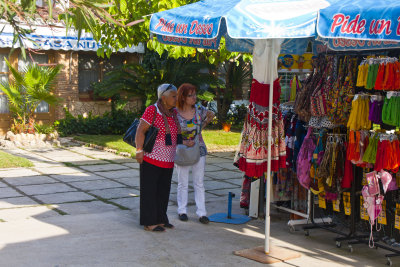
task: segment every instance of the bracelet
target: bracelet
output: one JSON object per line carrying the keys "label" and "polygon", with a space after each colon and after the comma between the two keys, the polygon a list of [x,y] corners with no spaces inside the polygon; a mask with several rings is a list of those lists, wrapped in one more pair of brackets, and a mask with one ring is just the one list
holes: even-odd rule
{"label": "bracelet", "polygon": [[137,149],[136,152],[136,154],[141,153],[144,151],[141,149]]}

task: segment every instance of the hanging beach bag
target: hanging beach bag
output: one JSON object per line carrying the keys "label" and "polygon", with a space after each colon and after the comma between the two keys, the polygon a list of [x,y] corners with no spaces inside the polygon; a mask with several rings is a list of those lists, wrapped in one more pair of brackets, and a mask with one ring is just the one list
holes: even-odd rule
{"label": "hanging beach bag", "polygon": [[308,130],[306,137],[305,137],[299,152],[297,162],[297,177],[299,182],[304,188],[309,189],[310,187],[311,180],[310,176],[311,162],[315,148],[316,148],[315,137],[313,134],[313,129],[310,127]]}
{"label": "hanging beach bag", "polygon": [[310,107],[312,116],[326,116],[328,108],[327,107],[327,101],[329,89],[331,83],[332,61],[327,61],[326,57],[322,57],[320,61],[321,65],[319,69],[320,75],[319,73],[320,78],[317,85],[312,94],[310,99],[311,105]]}

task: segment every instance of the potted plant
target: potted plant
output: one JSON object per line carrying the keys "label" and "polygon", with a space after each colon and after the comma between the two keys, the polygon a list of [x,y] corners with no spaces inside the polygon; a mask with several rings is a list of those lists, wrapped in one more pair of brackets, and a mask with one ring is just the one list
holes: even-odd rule
{"label": "potted plant", "polygon": [[229,132],[231,128],[232,123],[234,122],[234,118],[233,114],[229,114],[228,113],[227,118],[225,122],[222,122],[222,128],[225,132]]}

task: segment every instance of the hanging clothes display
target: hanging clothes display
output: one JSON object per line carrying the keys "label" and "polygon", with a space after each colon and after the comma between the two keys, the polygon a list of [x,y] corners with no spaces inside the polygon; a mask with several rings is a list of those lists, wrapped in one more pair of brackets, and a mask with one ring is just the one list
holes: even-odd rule
{"label": "hanging clothes display", "polygon": [[[268,127],[272,127],[271,166],[271,171],[275,172],[282,168],[286,168],[286,152],[284,127],[282,114],[279,107],[280,103],[281,88],[278,77],[277,67],[278,61],[269,67],[265,63],[270,58],[277,58],[279,51],[271,47],[279,47],[283,40],[281,39],[274,39],[268,42],[264,42],[261,40],[256,40],[253,52],[254,57],[253,62],[253,79],[251,87],[248,110],[242,132],[240,146],[234,160],[234,164],[249,177],[261,177],[267,171],[268,151]],[[272,111],[273,121],[271,126],[268,125],[269,105],[270,81],[273,81],[273,104]]]}
{"label": "hanging clothes display", "polygon": [[358,68],[358,72],[356,85],[359,87],[363,87],[369,90],[373,89],[378,90],[400,90],[400,63],[398,62],[398,58],[392,57],[384,57],[378,58],[370,57],[370,58],[362,60]]}
{"label": "hanging clothes display", "polygon": [[[400,126],[400,65],[396,57],[378,57],[366,58],[362,55],[338,55],[324,54],[313,60],[313,71],[300,83],[297,76],[292,79],[290,101],[295,94],[294,103],[280,104],[280,86],[277,78],[274,83],[272,138],[272,164],[273,178],[272,193],[276,201],[290,201],[291,209],[306,213],[308,205],[312,205],[314,195],[318,200],[319,207],[329,212],[342,214],[335,219],[349,218],[350,213],[360,211],[360,216],[354,216],[355,220],[364,220],[369,223],[365,232],[370,231],[370,246],[374,245],[373,237],[380,228],[388,228],[392,233],[394,228],[393,203],[398,204],[398,228],[400,231],[400,197],[390,193],[398,190],[399,185],[394,177],[400,179],[400,142],[400,132],[395,128]],[[242,134],[240,149],[235,160],[236,164],[245,174],[240,206],[248,206],[250,185],[251,181],[262,177],[267,168],[268,115],[269,85],[255,78],[252,83],[249,108]],[[384,203],[388,197],[392,196],[392,202]],[[311,191],[311,203],[306,201]],[[361,207],[353,207],[357,202]],[[386,235],[382,240],[390,240]]]}
{"label": "hanging clothes display", "polygon": [[[237,155],[235,161],[240,170],[244,172],[246,176],[255,177],[261,177],[267,170],[268,138],[268,121],[269,85],[260,83],[253,79],[250,96],[250,101],[242,133],[240,147]],[[278,168],[286,168],[286,154],[285,137],[283,119],[279,106],[280,92],[281,88],[278,80],[275,80],[274,87],[272,135],[271,168],[272,171],[278,171]]]}
{"label": "hanging clothes display", "polygon": [[[396,57],[367,57],[363,55],[333,55],[328,53],[319,55],[313,62],[313,71],[300,83],[297,76],[292,78],[290,100],[295,103],[280,104],[280,88],[278,78],[274,83],[271,164],[273,173],[272,188],[273,198],[277,201],[290,201],[291,210],[305,213],[318,197],[318,206],[331,214],[339,214],[335,219],[352,218],[358,222],[366,220],[368,227],[364,232],[370,231],[370,246],[374,245],[373,237],[380,228],[387,227],[392,233],[394,228],[393,203],[398,205],[398,228],[400,231],[400,197],[396,191],[396,199],[391,192],[399,189],[395,176],[400,181],[400,137],[400,131],[396,132],[396,127],[400,127],[400,69],[400,65]],[[267,168],[267,164],[269,85],[264,82],[269,79],[259,73],[252,82],[249,107],[244,126],[239,151],[234,161],[245,174],[240,204],[242,208],[248,206],[250,197],[249,192],[251,182],[262,177]],[[388,196],[394,199],[390,207],[385,207]],[[348,216],[359,211],[360,216]],[[392,220],[388,226],[385,220]],[[354,207],[355,203],[361,207]]]}
{"label": "hanging clothes display", "polygon": [[299,90],[301,86],[301,84],[299,80],[297,75],[294,75],[293,78],[290,83],[290,88],[291,88],[290,92],[290,96],[289,101],[295,101],[296,95]]}

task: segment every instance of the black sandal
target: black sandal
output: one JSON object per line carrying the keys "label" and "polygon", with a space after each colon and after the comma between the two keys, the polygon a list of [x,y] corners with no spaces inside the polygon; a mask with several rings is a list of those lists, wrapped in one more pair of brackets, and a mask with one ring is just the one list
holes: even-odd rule
{"label": "black sandal", "polygon": [[144,230],[148,231],[159,232],[164,232],[165,230],[165,228],[161,226],[157,226],[152,229],[147,226],[146,227],[145,225]]}
{"label": "black sandal", "polygon": [[174,227],[175,226],[169,223],[167,223],[162,226],[165,228],[173,229]]}

